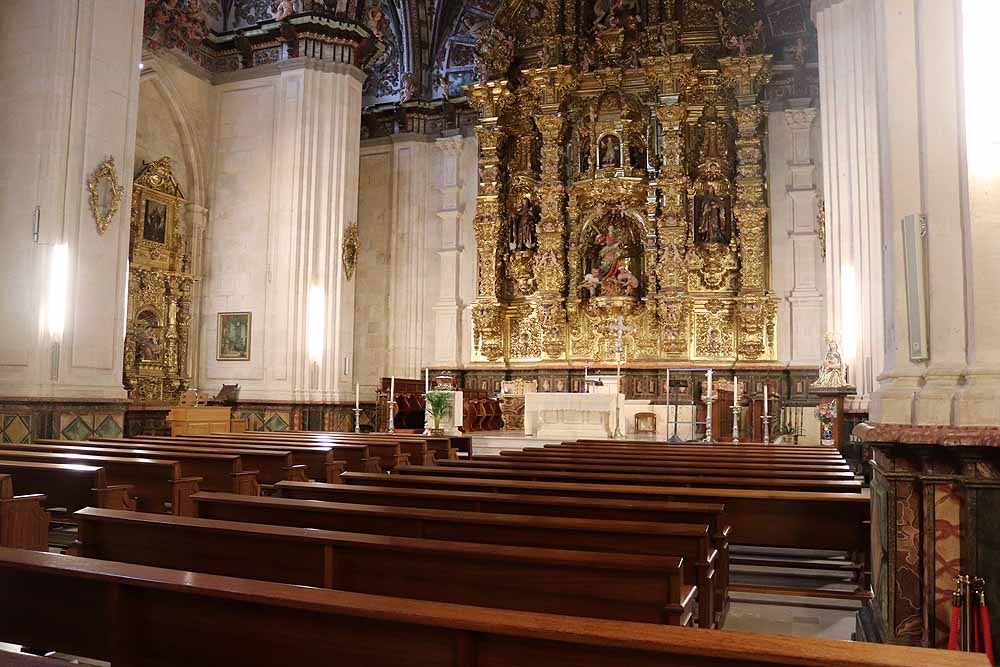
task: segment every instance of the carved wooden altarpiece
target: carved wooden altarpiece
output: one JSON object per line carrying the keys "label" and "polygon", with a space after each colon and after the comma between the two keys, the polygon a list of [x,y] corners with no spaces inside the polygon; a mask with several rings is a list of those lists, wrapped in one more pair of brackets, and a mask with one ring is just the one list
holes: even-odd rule
{"label": "carved wooden altarpiece", "polygon": [[494,365],[614,360],[617,318],[625,317],[628,361],[652,365],[690,361],[705,363],[768,362],[776,359],[777,300],[769,289],[768,216],[763,146],[766,129],[760,95],[770,76],[771,56],[765,54],[753,0],[583,0],[511,0],[503,4],[476,60],[480,82],[466,87],[469,99],[479,112],[479,189],[474,227],[478,252],[478,295],[473,309],[474,361]]}
{"label": "carved wooden altarpiece", "polygon": [[176,403],[189,384],[188,359],[192,289],[195,279],[191,273],[186,228],[183,217],[184,197],[172,173],[169,156],[144,166],[134,180],[130,232],[128,298],[124,366],[124,383],[132,401],[159,403]]}

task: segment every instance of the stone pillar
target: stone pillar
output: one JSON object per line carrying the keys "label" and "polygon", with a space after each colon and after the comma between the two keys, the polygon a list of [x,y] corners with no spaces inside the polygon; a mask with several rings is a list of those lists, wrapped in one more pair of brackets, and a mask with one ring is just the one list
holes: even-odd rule
{"label": "stone pillar", "polygon": [[780,351],[778,360],[787,361],[794,366],[814,366],[819,363],[824,331],[823,271],[816,213],[816,162],[813,152],[812,133],[818,113],[814,107],[789,107],[783,111],[771,113],[769,140],[772,226],[772,257],[782,258],[774,264],[773,288],[783,299],[783,313],[779,314],[779,325],[784,336],[779,336]]}
{"label": "stone pillar", "polygon": [[[968,274],[962,195],[961,93],[958,80],[958,2],[919,3],[914,0],[816,0],[812,9],[819,35],[827,214],[829,224],[827,265],[831,328],[844,336],[845,360],[854,369],[849,376],[863,394],[874,389],[873,377],[881,382],[870,406],[873,421],[951,424],[955,416],[954,402],[966,364],[967,322],[965,281]],[[901,222],[907,215],[926,215],[929,361],[910,360]],[[885,354],[881,372],[879,361],[883,330]],[[919,44],[935,44],[934,50],[920,48]],[[883,294],[892,307],[882,307]]]}
{"label": "stone pillar", "polygon": [[191,288],[190,337],[188,348],[186,375],[191,378],[190,387],[199,388],[199,376],[201,365],[197,362],[201,357],[201,336],[197,334],[201,330],[202,292],[202,283],[200,279],[203,275],[205,234],[208,221],[209,210],[203,206],[193,203],[187,203],[185,208],[190,225],[190,240],[189,253],[191,260],[191,272],[196,278]]}
{"label": "stone pillar", "polygon": [[[4,83],[0,97],[6,115],[0,126],[2,177],[0,181],[0,217],[3,221],[5,258],[0,264],[0,283],[5,291],[0,304],[0,374],[5,396],[114,401],[127,397],[122,385],[126,278],[131,200],[131,169],[134,159],[144,5],[140,0],[11,0],[0,4],[0,41],[4,46]],[[87,178],[110,157],[123,195],[106,231],[100,233],[91,212]],[[50,296],[58,296],[64,305],[58,309],[62,327],[49,327]],[[53,270],[54,246],[65,244],[65,271],[61,278]],[[91,412],[87,428],[95,428],[95,418]],[[56,418],[55,429],[61,432],[65,424]],[[86,437],[90,434],[74,428],[73,433]],[[38,237],[32,236],[36,217]]]}
{"label": "stone pillar", "polygon": [[439,276],[438,296],[433,306],[434,328],[433,353],[428,365],[440,368],[454,368],[460,366],[462,333],[462,303],[460,291],[461,268],[463,249],[460,225],[463,207],[461,161],[465,139],[460,134],[439,139],[436,142],[441,160],[440,166],[441,180],[439,187],[441,203],[437,216],[440,222],[441,242],[437,251]]}
{"label": "stone pillar", "polygon": [[843,0],[838,2],[813,2],[813,15],[819,32],[820,104],[824,170],[823,190],[826,222],[826,260],[827,328],[840,336],[851,383],[856,385],[861,404],[867,403],[883,366],[883,280],[881,251],[883,230],[881,226],[879,160],[878,84],[875,64],[875,3],[865,0]]}

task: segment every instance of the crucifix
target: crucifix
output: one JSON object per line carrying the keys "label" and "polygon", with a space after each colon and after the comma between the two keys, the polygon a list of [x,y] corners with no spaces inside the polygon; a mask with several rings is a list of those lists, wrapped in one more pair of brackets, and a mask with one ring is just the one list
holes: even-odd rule
{"label": "crucifix", "polygon": [[620,399],[621,389],[621,368],[623,357],[624,348],[623,341],[623,334],[632,329],[624,326],[623,316],[619,315],[616,329],[617,333],[616,342],[616,375],[615,412],[615,422],[612,438],[619,438],[625,436],[622,432],[620,424],[621,418],[621,403]]}

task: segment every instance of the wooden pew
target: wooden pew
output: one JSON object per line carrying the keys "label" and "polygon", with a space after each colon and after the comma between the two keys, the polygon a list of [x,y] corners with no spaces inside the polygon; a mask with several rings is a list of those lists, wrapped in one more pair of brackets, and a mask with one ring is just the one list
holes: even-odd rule
{"label": "wooden pew", "polygon": [[724,505],[717,503],[656,502],[539,495],[471,492],[412,488],[290,482],[280,482],[274,489],[280,497],[356,504],[422,508],[537,516],[569,517],[621,521],[648,521],[662,523],[690,523],[707,525],[718,554],[719,566],[715,569],[718,581],[714,606],[723,619],[728,608],[727,592],[729,584],[729,551],[728,542],[731,531],[724,515]]}
{"label": "wooden pew", "polygon": [[421,475],[439,477],[497,478],[538,481],[553,481],[594,484],[689,486],[716,488],[771,489],[836,493],[861,493],[862,483],[856,479],[793,479],[780,476],[758,477],[687,475],[673,472],[642,474],[624,474],[615,472],[544,470],[528,468],[486,468],[461,465],[456,466],[440,466],[432,468],[408,466],[400,466],[396,472],[402,475]]}
{"label": "wooden pew", "polygon": [[654,463],[660,461],[688,461],[711,460],[719,462],[739,462],[763,464],[774,463],[795,463],[809,465],[819,469],[827,469],[831,467],[839,467],[844,464],[843,460],[817,461],[790,458],[779,455],[726,455],[704,454],[680,454],[664,453],[655,455],[635,452],[607,453],[584,453],[564,452],[526,448],[522,450],[504,450],[499,453],[502,458],[521,459],[530,457],[540,461],[545,460],[560,462],[569,461],[577,462],[596,461],[611,463],[630,464]]}
{"label": "wooden pew", "polygon": [[43,551],[47,550],[50,515],[43,509],[46,498],[44,494],[36,494],[14,495],[14,481],[10,474],[0,474],[0,546]]}
{"label": "wooden pew", "polygon": [[718,449],[729,448],[742,451],[748,449],[767,449],[775,451],[791,450],[805,452],[815,452],[838,453],[836,447],[817,444],[768,443],[743,441],[739,443],[714,441],[709,443],[703,442],[670,442],[666,440],[594,439],[581,438],[573,441],[565,441],[559,444],[570,445],[603,446],[609,445],[626,446],[666,446],[680,448],[710,447]]}
{"label": "wooden pew", "polygon": [[398,443],[400,452],[409,456],[409,463],[415,465],[434,465],[443,448],[442,458],[457,458],[457,452],[452,455],[447,438],[434,438],[427,436],[408,434],[390,434],[386,433],[362,434],[331,432],[286,431],[262,436],[254,434],[251,438],[267,437],[277,442],[295,442],[305,444],[325,444],[334,443],[370,445],[374,443],[380,446],[385,443]]}
{"label": "wooden pew", "polygon": [[630,555],[490,545],[427,539],[416,539],[182,517],[168,517],[88,508],[77,513],[79,533],[78,555],[107,560],[357,592],[392,595],[401,598],[488,605],[502,608],[680,625],[689,624],[695,589],[682,583],[682,558]]}
{"label": "wooden pew", "polygon": [[440,461],[439,465],[446,467],[497,469],[516,469],[559,470],[585,472],[618,472],[624,474],[668,474],[672,471],[679,471],[683,474],[702,475],[743,476],[747,477],[779,475],[786,478],[801,479],[855,479],[856,477],[846,466],[842,469],[826,470],[786,470],[776,466],[749,464],[722,464],[708,461],[693,463],[688,462],[674,463],[660,461],[644,465],[636,463],[629,465],[605,464],[588,461],[582,463],[535,461],[530,458],[520,459],[498,457],[490,459],[475,458],[469,461]]}
{"label": "wooden pew", "polygon": [[472,460],[485,462],[498,461],[543,463],[625,466],[695,465],[710,464],[726,467],[736,465],[743,467],[772,469],[790,472],[839,472],[850,471],[850,467],[845,463],[790,463],[780,458],[768,460],[716,457],[708,455],[660,456],[654,458],[642,455],[624,453],[611,456],[591,455],[584,454],[574,455],[567,454],[555,455],[505,450],[499,455],[485,455],[477,456]]}
{"label": "wooden pew", "polygon": [[37,646],[125,665],[164,667],[214,665],[271,666],[278,655],[282,665],[363,665],[367,667],[476,667],[573,665],[577,667],[663,667],[670,664],[709,667],[988,667],[984,655],[907,647],[673,627],[466,606],[335,591],[19,550],[0,549],[0,590],[4,590],[4,604],[0,606],[0,641]]}
{"label": "wooden pew", "polygon": [[642,453],[654,456],[695,455],[710,455],[714,457],[736,458],[741,457],[756,457],[773,458],[780,457],[795,461],[808,462],[840,462],[845,459],[835,450],[831,452],[812,452],[796,450],[776,450],[767,448],[753,449],[740,449],[727,447],[705,446],[658,445],[648,446],[616,445],[590,446],[568,443],[557,445],[550,444],[539,447],[525,447],[524,452],[544,452],[551,454],[572,452],[577,453],[597,454]]}
{"label": "wooden pew", "polygon": [[89,505],[109,509],[133,510],[137,507],[131,494],[132,484],[109,485],[104,467],[74,464],[21,461],[8,461],[0,459],[0,473],[16,476],[20,487],[41,493],[46,497],[46,509],[61,508],[69,514]]}
{"label": "wooden pew", "polygon": [[[248,447],[255,445],[273,449],[286,449],[295,452],[301,448],[330,447],[336,457],[350,455],[355,459],[364,459],[365,472],[380,472],[409,462],[409,456],[401,451],[399,443],[389,440],[373,439],[364,443],[342,442],[323,442],[273,438],[269,432],[261,437],[251,435],[247,432],[238,434],[216,434],[205,436],[183,436],[184,441],[209,446],[230,446]],[[348,462],[348,470],[358,465]]]}
{"label": "wooden pew", "polygon": [[49,440],[44,439],[18,446],[24,450],[60,453],[89,454],[100,456],[174,460],[181,464],[181,475],[185,477],[199,477],[203,479],[200,488],[207,490],[229,492],[246,495],[260,495],[260,486],[257,480],[257,471],[253,470],[246,471],[242,469],[242,461],[238,455],[201,452],[183,452],[172,450],[106,447],[98,444],[85,441]]}
{"label": "wooden pew", "polygon": [[37,656],[23,653],[16,653],[9,651],[0,650],[0,664],[4,667],[66,667],[68,663],[64,660]]}
{"label": "wooden pew", "polygon": [[379,506],[272,498],[253,498],[231,494],[202,492],[194,496],[199,517],[214,519],[387,535],[498,544],[684,557],[685,580],[698,586],[699,626],[710,627],[716,624],[713,608],[719,561],[707,524],[656,524],[632,521],[611,521],[569,518],[494,514],[405,507]]}
{"label": "wooden pew", "polygon": [[193,514],[194,506],[189,500],[192,493],[198,492],[200,479],[196,477],[185,478],[181,473],[181,467],[178,461],[89,455],[85,454],[43,452],[26,450],[10,450],[3,447],[0,451],[0,461],[29,461],[47,463],[75,463],[98,466],[105,468],[108,482],[112,484],[130,484],[137,498],[137,508],[143,511],[189,515]]}
{"label": "wooden pew", "polygon": [[87,442],[94,446],[109,447],[124,450],[136,448],[164,452],[176,452],[200,454],[214,454],[239,457],[244,468],[254,468],[261,483],[271,485],[283,480],[296,481],[323,481],[336,484],[336,479],[346,468],[343,461],[335,461],[328,451],[317,451],[306,454],[278,448],[265,449],[230,447],[215,447],[183,442],[184,436],[168,439],[175,442],[148,441],[140,438],[94,439]]}
{"label": "wooden pew", "polygon": [[730,544],[745,546],[842,551],[849,553],[864,577],[870,572],[869,553],[870,501],[866,494],[808,492],[629,485],[589,484],[508,480],[493,478],[468,478],[419,475],[397,475],[385,476],[345,473],[341,478],[348,484],[400,488],[426,488],[440,490],[490,492],[668,502],[707,502],[725,504],[727,522],[735,528]]}
{"label": "wooden pew", "polygon": [[[275,433],[279,439],[288,440],[318,442],[327,442],[364,443],[372,439],[406,441],[421,441],[426,443],[428,450],[432,451],[436,460],[452,460],[457,459],[458,450],[451,447],[451,439],[446,436],[434,436],[419,434],[389,433],[384,432],[370,433],[328,432],[299,431],[284,431]],[[248,432],[253,437],[258,437],[258,432]],[[414,452],[410,452],[412,461]]]}

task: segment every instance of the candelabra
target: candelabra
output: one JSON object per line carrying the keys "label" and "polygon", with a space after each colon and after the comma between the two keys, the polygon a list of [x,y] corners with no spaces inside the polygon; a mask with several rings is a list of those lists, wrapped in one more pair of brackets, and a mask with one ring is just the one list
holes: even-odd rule
{"label": "candelabra", "polygon": [[739,406],[734,404],[731,409],[733,415],[732,420],[732,440],[733,444],[739,444],[739,422],[740,410]]}
{"label": "candelabra", "polygon": [[354,433],[361,433],[360,420],[362,409],[357,407],[352,410],[354,414]]}

